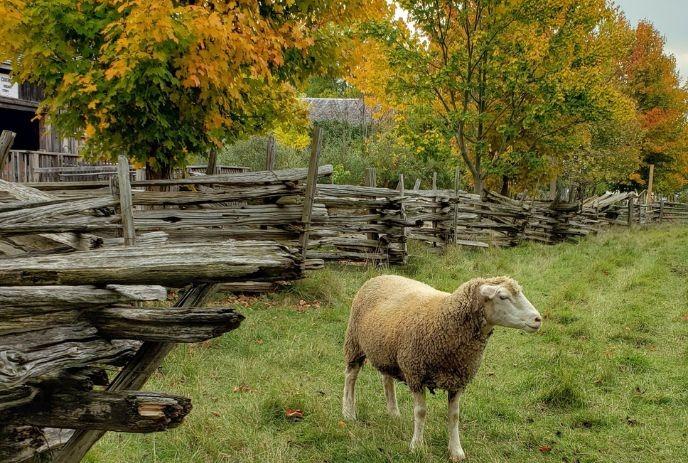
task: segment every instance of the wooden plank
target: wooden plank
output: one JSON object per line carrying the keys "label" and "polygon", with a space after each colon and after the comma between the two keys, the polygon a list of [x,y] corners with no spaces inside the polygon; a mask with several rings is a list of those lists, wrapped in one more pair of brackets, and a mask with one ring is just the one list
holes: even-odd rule
{"label": "wooden plank", "polygon": [[[454,244],[458,244],[458,231],[457,233],[459,210],[459,206],[457,202],[454,205],[453,219],[452,232],[453,240]],[[460,186],[460,168],[457,166],[455,170],[454,187],[454,193],[458,198]]]}
{"label": "wooden plank", "polygon": [[108,308],[90,310],[85,315],[88,320],[97,327],[100,334],[107,338],[114,339],[128,339],[144,341],[186,343],[202,342],[238,328],[244,316],[230,308],[205,308],[189,307],[165,309],[151,309],[124,307],[112,307]]}
{"label": "wooden plank", "polygon": [[88,323],[77,323],[66,326],[60,326],[37,331],[14,334],[7,334],[0,336],[0,350],[4,356],[0,366],[0,390],[5,390],[26,383],[30,378],[34,378],[69,367],[95,363],[120,364],[123,359],[134,354],[135,345],[130,342],[120,341],[109,342],[99,336],[96,329]]}
{"label": "wooden plank", "polygon": [[133,246],[136,242],[136,237],[133,213],[132,191],[131,191],[129,162],[126,156],[120,155],[118,158],[117,178],[119,202],[124,241],[124,246]]}
{"label": "wooden plank", "polygon": [[322,144],[322,127],[316,127],[313,132],[312,138],[311,149],[305,195],[301,222],[303,227],[303,231],[300,238],[300,247],[302,256],[305,260],[306,255],[311,224],[311,219],[316,189],[318,173],[318,165]]}
{"label": "wooden plank", "polygon": [[159,393],[130,391],[104,392],[91,391],[79,393],[66,392],[46,393],[35,399],[35,404],[31,403],[7,413],[0,415],[0,420],[8,424],[58,428],[112,431],[135,433],[145,433],[163,431],[178,426],[191,410],[191,400],[187,398]]}
{"label": "wooden plank", "polygon": [[[131,183],[131,187],[167,186],[182,185],[214,185],[233,186],[264,184],[278,184],[306,180],[308,173],[308,168],[295,168],[274,171],[248,172],[209,176],[203,175],[180,179],[150,180],[135,181]],[[27,185],[44,191],[57,190],[86,189],[104,188],[110,186],[108,181],[90,181],[86,182],[53,182],[31,183]],[[318,177],[331,175],[333,171],[332,165],[325,165],[318,168]]]}
{"label": "wooden plank", "polygon": [[273,134],[272,134],[267,137],[266,156],[266,160],[265,171],[274,171],[276,166],[276,158],[277,154],[276,149],[276,142],[275,138]]}
{"label": "wooden plank", "polygon": [[3,170],[7,161],[10,150],[16,136],[14,132],[7,130],[3,130],[0,136],[0,173]]}
{"label": "wooden plank", "polygon": [[111,284],[160,284],[164,286],[179,287],[192,283],[244,281],[269,281],[295,279],[302,277],[302,258],[287,247],[274,242],[254,241],[231,241],[221,243],[203,244],[163,245],[153,248],[133,247],[101,249],[46,256],[0,259],[0,285],[11,286],[79,285],[84,284],[102,285]]}
{"label": "wooden plank", "polygon": [[[132,360],[121,370],[117,376],[107,388],[110,392],[126,390],[137,390],[142,387],[172,349],[174,344],[169,343],[145,342]],[[105,431],[93,430],[77,431],[62,449],[54,455],[54,463],[77,463],[81,461],[88,451],[103,435]],[[192,307],[205,305],[206,300],[216,291],[216,285],[210,284],[203,284],[193,287],[181,296],[175,307]]]}

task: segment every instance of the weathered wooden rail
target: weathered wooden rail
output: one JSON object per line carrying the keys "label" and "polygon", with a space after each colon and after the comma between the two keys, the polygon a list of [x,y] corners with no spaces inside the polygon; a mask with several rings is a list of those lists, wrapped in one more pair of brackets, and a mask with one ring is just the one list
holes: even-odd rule
{"label": "weathered wooden rail", "polygon": [[[132,182],[126,159],[121,160],[111,183],[91,182],[87,190],[67,183],[69,195],[48,186],[43,192],[29,186],[0,181],[0,252],[6,256],[0,259],[0,461],[23,462],[40,453],[54,462],[78,462],[106,431],[135,432],[161,431],[178,425],[191,409],[190,399],[162,393],[139,391],[175,344],[202,341],[236,329],[244,318],[230,307],[207,307],[205,302],[217,289],[272,288],[278,282],[302,278],[306,269],[321,267],[323,261],[305,256],[312,224],[326,216],[325,206],[312,202],[317,176],[331,174],[331,166],[317,167],[317,152],[309,169],[194,177],[186,179]],[[167,299],[167,288],[185,288],[172,308],[153,307]],[[142,188],[175,188],[171,191],[146,190]],[[107,373],[118,367],[114,377]],[[265,241],[269,237],[283,242]]]}

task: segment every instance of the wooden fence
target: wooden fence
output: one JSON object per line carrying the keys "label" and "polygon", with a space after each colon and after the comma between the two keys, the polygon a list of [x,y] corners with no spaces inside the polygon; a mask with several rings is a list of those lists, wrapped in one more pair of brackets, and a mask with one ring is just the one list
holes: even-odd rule
{"label": "wooden fence", "polygon": [[[179,425],[191,408],[190,399],[163,393],[139,391],[176,343],[199,342],[237,328],[244,317],[230,308],[204,308],[204,301],[218,289],[270,288],[274,283],[302,278],[305,270],[322,267],[322,260],[305,258],[312,222],[324,219],[326,207],[314,203],[317,176],[331,174],[331,166],[317,167],[319,144],[312,155],[310,168],[267,172],[249,172],[171,180],[132,180],[127,160],[122,157],[113,181],[41,183],[46,191],[0,180],[0,252],[6,256],[0,259],[0,455],[0,462],[22,462],[42,453],[54,462],[77,463],[106,431],[133,432],[161,431]],[[166,299],[168,288],[186,288],[171,308],[161,310],[151,305]],[[120,368],[112,378],[106,369]],[[283,243],[264,240],[278,237]]]}

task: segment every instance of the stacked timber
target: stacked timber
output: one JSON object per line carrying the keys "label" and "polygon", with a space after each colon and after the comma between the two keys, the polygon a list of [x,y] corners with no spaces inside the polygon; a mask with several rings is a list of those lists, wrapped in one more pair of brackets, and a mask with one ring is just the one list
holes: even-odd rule
{"label": "stacked timber", "polygon": [[[204,341],[237,328],[244,317],[230,307],[205,307],[204,302],[217,289],[218,283],[247,281],[269,283],[302,277],[306,265],[300,253],[278,243],[261,241],[228,241],[206,244],[164,244],[154,247],[141,246],[117,247],[50,255],[31,255],[0,259],[0,462],[21,462],[48,450],[54,462],[77,462],[105,431],[138,433],[160,431],[179,425],[192,408],[188,398],[157,392],[141,392],[141,388],[174,344]],[[155,307],[167,300],[167,287],[187,287],[172,308]]]}
{"label": "stacked timber", "polygon": [[[327,221],[327,208],[319,202],[309,203],[306,211],[305,195],[309,172],[304,168],[261,172],[244,172],[214,176],[198,175],[191,178],[167,180],[143,180],[131,182],[130,203],[132,231],[139,241],[150,243],[165,241],[180,243],[212,242],[230,239],[249,240],[261,239],[274,240],[296,247],[305,233],[305,222],[316,224]],[[72,182],[17,184],[0,181],[0,254],[15,255],[27,251],[66,252],[122,244],[121,232],[124,219],[119,206],[121,199],[118,188],[110,188],[103,182]],[[333,166],[325,165],[313,171],[314,178],[331,175]],[[312,239],[323,238],[314,231]],[[158,191],[171,188],[176,191]]]}
{"label": "stacked timber", "polygon": [[406,228],[418,225],[407,218],[404,208],[404,196],[400,191],[383,188],[343,185],[323,185],[317,185],[316,202],[326,207],[326,214],[313,221],[312,231],[315,237],[309,244],[308,256],[329,260],[369,261],[379,263],[402,264],[407,261],[408,253],[406,246]]}

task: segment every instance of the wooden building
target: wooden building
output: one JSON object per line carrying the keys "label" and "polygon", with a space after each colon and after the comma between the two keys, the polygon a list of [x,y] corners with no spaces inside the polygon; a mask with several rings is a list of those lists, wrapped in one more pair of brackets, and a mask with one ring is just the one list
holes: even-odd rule
{"label": "wooden building", "polygon": [[16,133],[16,137],[12,149],[19,151],[44,151],[58,153],[78,153],[79,144],[77,140],[60,138],[53,132],[49,126],[35,119],[36,111],[42,96],[41,90],[31,84],[21,84],[13,83],[10,76],[11,72],[11,65],[5,62],[0,64],[0,131],[9,130]]}

